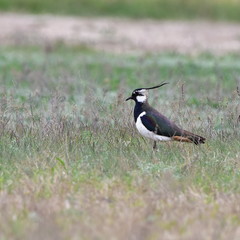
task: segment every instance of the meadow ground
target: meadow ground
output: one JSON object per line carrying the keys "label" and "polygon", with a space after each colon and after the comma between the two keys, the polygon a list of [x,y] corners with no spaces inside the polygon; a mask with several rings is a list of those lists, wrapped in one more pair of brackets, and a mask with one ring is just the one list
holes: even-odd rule
{"label": "meadow ground", "polygon": [[[239,88],[240,66],[239,55],[227,54],[217,57],[206,53],[193,56],[174,53],[124,55],[98,52],[80,47],[67,47],[63,45],[49,47],[1,47],[0,58],[0,112],[0,213],[0,239],[174,239],[240,239],[240,173],[239,134],[240,94]],[[181,143],[158,144],[158,151],[153,151],[151,142],[141,137],[134,128],[132,112],[134,103],[124,101],[134,88],[154,85],[166,80],[170,84],[160,89],[151,92],[150,103],[184,128],[206,137],[207,141],[205,145],[198,146]]]}
{"label": "meadow ground", "polygon": [[[239,2],[234,0],[195,1],[157,0],[110,1],[106,0],[60,0],[57,5],[54,1],[1,0],[0,10],[9,10],[82,15],[86,18],[61,17],[42,15],[0,14],[0,212],[0,239],[129,239],[133,240],[174,239],[240,239],[240,157],[239,148],[240,132],[240,55],[235,53],[240,49],[240,29],[238,23],[196,21],[187,23],[186,19],[239,20]],[[152,151],[152,142],[143,138],[136,132],[133,121],[133,102],[124,102],[133,89],[157,84],[166,80],[169,85],[151,92],[150,103],[184,128],[207,138],[206,144],[199,146],[181,143],[158,144],[158,151]],[[162,18],[166,21],[103,18],[89,19],[94,15]],[[185,21],[168,21],[175,18]]]}

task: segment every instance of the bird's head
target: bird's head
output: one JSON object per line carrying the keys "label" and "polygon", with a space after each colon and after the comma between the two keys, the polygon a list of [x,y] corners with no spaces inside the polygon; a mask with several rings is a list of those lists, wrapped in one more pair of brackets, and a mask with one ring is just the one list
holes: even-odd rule
{"label": "bird's head", "polygon": [[163,83],[161,84],[153,87],[147,88],[141,88],[135,89],[132,93],[132,94],[128,99],[127,97],[126,101],[131,100],[135,100],[133,101],[138,102],[143,103],[147,101],[148,95],[148,90],[158,88],[163,86],[164,85],[169,84],[167,83]]}

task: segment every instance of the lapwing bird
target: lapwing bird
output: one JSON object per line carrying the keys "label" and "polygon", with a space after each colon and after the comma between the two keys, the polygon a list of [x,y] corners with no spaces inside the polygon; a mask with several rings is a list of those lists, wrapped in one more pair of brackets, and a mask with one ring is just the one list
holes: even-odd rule
{"label": "lapwing bird", "polygon": [[205,143],[205,138],[187,131],[180,128],[166,117],[150,106],[148,102],[148,90],[155,89],[163,86],[168,83],[163,83],[154,87],[146,88],[141,88],[135,89],[130,97],[126,99],[126,101],[131,100],[135,100],[134,117],[136,127],[140,134],[146,137],[154,140],[153,148],[156,148],[156,141],[176,141],[193,143],[197,145],[200,144]]}

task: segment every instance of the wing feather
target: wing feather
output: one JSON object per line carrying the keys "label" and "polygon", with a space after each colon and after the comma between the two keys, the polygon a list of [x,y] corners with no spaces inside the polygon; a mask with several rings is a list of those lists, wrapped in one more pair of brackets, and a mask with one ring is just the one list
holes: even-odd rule
{"label": "wing feather", "polygon": [[145,104],[144,108],[143,106],[143,111],[147,112],[146,113],[145,115],[141,116],[141,120],[143,124],[148,130],[153,132],[159,135],[169,137],[176,141],[191,142],[195,143],[196,145],[198,144],[205,143],[205,138],[187,131],[180,128],[166,117],[153,108],[148,105],[150,104]]}
{"label": "wing feather", "polygon": [[181,136],[182,135],[182,131],[173,123],[165,117],[162,115],[160,116],[152,113],[150,114],[142,115],[141,120],[143,124],[148,130],[153,132],[159,135],[168,137],[172,137],[177,135]]}

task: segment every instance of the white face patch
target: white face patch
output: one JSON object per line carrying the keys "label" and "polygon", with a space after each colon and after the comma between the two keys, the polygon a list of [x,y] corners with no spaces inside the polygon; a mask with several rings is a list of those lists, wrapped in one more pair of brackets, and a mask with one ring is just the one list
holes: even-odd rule
{"label": "white face patch", "polygon": [[150,131],[142,124],[141,117],[147,114],[146,113],[145,111],[141,113],[138,117],[136,123],[136,127],[140,134],[145,137],[152,139],[155,141],[170,141],[173,140],[169,137],[158,135],[155,133]]}
{"label": "white face patch", "polygon": [[147,99],[147,97],[145,96],[137,96],[136,98],[138,102],[145,102]]}

